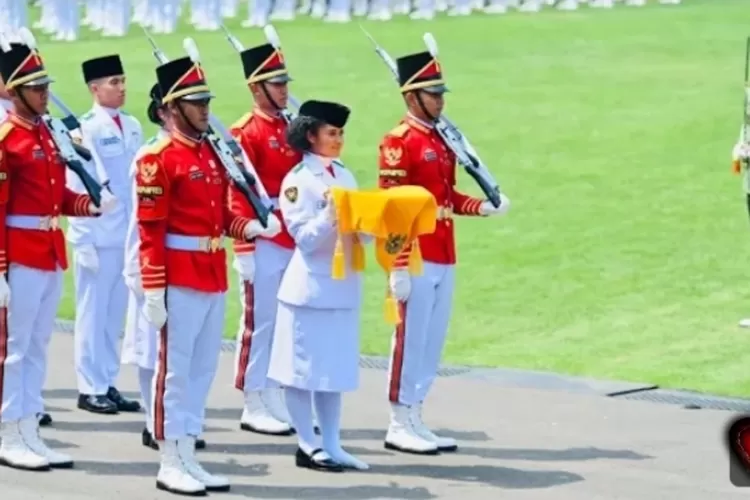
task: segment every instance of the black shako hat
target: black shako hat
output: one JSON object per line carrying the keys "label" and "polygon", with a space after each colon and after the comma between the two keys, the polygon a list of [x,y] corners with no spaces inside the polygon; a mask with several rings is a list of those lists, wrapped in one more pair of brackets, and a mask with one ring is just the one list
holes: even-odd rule
{"label": "black shako hat", "polygon": [[124,75],[124,69],[119,55],[109,55],[101,57],[90,59],[82,63],[82,69],[84,80],[87,84],[97,79],[115,76]]}
{"label": "black shako hat", "polygon": [[241,59],[246,80],[248,84],[256,83],[264,81],[271,83],[281,83],[288,82],[292,80],[288,73],[283,55],[280,49],[276,49],[273,45],[269,44],[259,46],[248,49],[241,52]]}
{"label": "black shako hat", "polygon": [[396,60],[398,72],[400,89],[404,93],[415,90],[423,90],[430,93],[441,94],[448,91],[443,78],[440,64],[436,58],[429,52],[422,52],[402,57]]}
{"label": "black shako hat", "polygon": [[191,100],[200,100],[209,99],[213,97],[207,84],[204,73],[199,63],[193,62],[188,56],[170,61],[156,68],[157,79],[162,95],[162,103],[165,104],[178,99]]}
{"label": "black shako hat", "polygon": [[299,116],[308,116],[319,120],[325,123],[339,128],[343,128],[347,122],[350,114],[350,108],[338,103],[323,101],[310,100],[305,102],[299,107]]}
{"label": "black shako hat", "polygon": [[29,48],[26,44],[12,43],[9,52],[3,52],[0,58],[0,69],[6,89],[10,90],[22,86],[35,86],[47,84],[55,81],[49,75],[38,52]]}

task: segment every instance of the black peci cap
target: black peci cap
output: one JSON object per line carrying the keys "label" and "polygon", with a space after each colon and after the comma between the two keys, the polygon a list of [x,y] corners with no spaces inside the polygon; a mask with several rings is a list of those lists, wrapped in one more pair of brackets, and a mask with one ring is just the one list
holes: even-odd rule
{"label": "black peci cap", "polygon": [[308,116],[319,120],[330,125],[340,128],[343,128],[347,122],[350,114],[350,109],[344,105],[332,102],[310,100],[305,102],[299,107],[299,116]]}
{"label": "black peci cap", "polygon": [[115,76],[124,75],[124,69],[119,55],[109,55],[101,57],[90,59],[82,63],[82,68],[84,80],[87,84],[94,80]]}
{"label": "black peci cap", "polygon": [[149,95],[150,99],[149,103],[147,107],[147,116],[149,120],[153,123],[157,125],[162,125],[161,119],[160,119],[158,114],[158,110],[162,105],[162,96],[160,88],[158,83],[154,84],[150,91]]}

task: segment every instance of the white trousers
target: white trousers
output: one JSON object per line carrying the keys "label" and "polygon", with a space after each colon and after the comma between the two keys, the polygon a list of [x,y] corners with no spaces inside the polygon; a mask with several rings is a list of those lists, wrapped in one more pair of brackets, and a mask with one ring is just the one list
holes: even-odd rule
{"label": "white trousers", "polygon": [[154,421],[153,429],[155,440],[175,440],[189,435],[198,436],[202,433],[205,414],[205,405],[216,371],[220,354],[225,314],[226,293],[205,293],[181,287],[167,287],[167,324],[159,331],[157,340],[158,354],[152,388],[152,413]]}
{"label": "white trousers", "polygon": [[76,305],[75,332],[75,359],[78,387],[80,394],[97,395],[105,395],[110,386],[114,386],[119,373],[120,359],[118,347],[127,309],[128,291],[122,274],[124,263],[124,250],[120,248],[97,248],[99,268],[96,272],[74,263],[74,274]]}
{"label": "white trousers", "polygon": [[235,387],[245,392],[258,391],[269,387],[276,388],[278,384],[267,377],[269,366],[278,305],[277,295],[283,274],[294,252],[269,241],[259,240],[256,245],[255,258],[255,283],[243,282],[240,277],[240,302],[242,309],[235,353]]}
{"label": "white trousers", "polygon": [[[8,273],[8,281],[12,294],[9,307],[0,314],[0,394],[2,401],[0,412],[0,421],[15,421],[34,416],[38,413],[43,412],[44,406],[42,391],[46,375],[47,363],[47,352],[62,291],[63,271],[43,271],[11,263]],[[7,322],[5,315],[7,310]]]}
{"label": "white trousers", "polygon": [[411,277],[411,292],[407,302],[399,304],[402,321],[395,330],[392,338],[388,390],[388,397],[390,402],[411,405],[424,401],[437,374],[450,320],[455,282],[455,266],[423,262],[423,275]]}

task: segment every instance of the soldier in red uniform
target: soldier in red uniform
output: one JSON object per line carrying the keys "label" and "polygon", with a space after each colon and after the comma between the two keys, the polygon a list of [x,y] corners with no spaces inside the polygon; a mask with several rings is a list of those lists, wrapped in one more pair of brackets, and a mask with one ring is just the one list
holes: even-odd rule
{"label": "soldier in red uniform", "polygon": [[48,448],[39,436],[37,415],[43,411],[42,389],[46,373],[47,351],[62,290],[63,272],[68,267],[64,235],[60,226],[60,216],[95,216],[112,207],[114,199],[110,197],[100,210],[94,206],[89,196],[72,192],[65,187],[65,166],[61,159],[50,132],[39,117],[46,112],[50,79],[38,53],[23,44],[14,44],[0,58],[0,70],[15,108],[0,128],[0,396],[2,403],[0,414],[0,463],[11,467],[43,471],[52,467],[64,468],[73,466],[72,458]]}
{"label": "soldier in red uniform", "polygon": [[393,334],[390,365],[388,396],[391,404],[391,420],[385,443],[386,448],[415,453],[430,454],[458,449],[454,440],[437,436],[424,425],[421,418],[421,407],[437,373],[451,314],[456,256],[453,215],[480,216],[504,213],[509,207],[509,201],[503,194],[501,207],[495,208],[490,202],[465,195],[456,190],[456,157],[432,126],[443,110],[445,87],[439,63],[428,51],[399,58],[397,62],[401,90],[408,112],[401,123],[384,137],[379,148],[379,184],[381,188],[403,185],[419,185],[433,193],[439,206],[438,219],[435,232],[419,238],[418,243],[424,262],[423,275],[410,277],[407,267],[411,247],[406,248],[397,260],[396,267],[389,277],[389,288],[400,303],[402,321]]}
{"label": "soldier in red uniform", "polygon": [[208,474],[197,461],[194,454],[196,437],[201,433],[206,401],[217,367],[221,345],[228,284],[226,258],[223,242],[225,234],[234,239],[245,240],[255,237],[259,222],[231,214],[229,208],[229,184],[222,164],[205,137],[208,126],[210,92],[200,66],[186,57],[159,66],[156,72],[164,103],[173,119],[170,136],[155,144],[137,160],[136,187],[138,199],[137,214],[140,238],[140,267],[145,298],[144,313],[149,322],[159,330],[153,394],[154,439],[159,443],[161,463],[157,479],[157,488],[181,494],[202,495],[207,491],[226,491],[230,487],[228,479]]}
{"label": "soldier in red uniform", "polygon": [[[283,273],[288,265],[295,245],[285,226],[279,234],[263,232],[255,242],[235,242],[235,265],[240,277],[240,298],[243,310],[237,337],[235,376],[235,387],[244,392],[244,407],[240,424],[242,429],[264,434],[281,435],[291,434],[292,430],[282,391],[275,382],[267,378],[272,340],[276,319],[277,295]],[[278,199],[281,182],[286,174],[301,161],[301,155],[290,148],[286,141],[287,123],[280,113],[287,105],[289,76],[281,51],[268,44],[242,51],[241,56],[245,77],[255,102],[255,107],[233,126],[232,132],[253,164],[274,205],[274,214],[281,220]],[[251,207],[243,198],[234,197],[233,212],[248,217],[254,216]]]}

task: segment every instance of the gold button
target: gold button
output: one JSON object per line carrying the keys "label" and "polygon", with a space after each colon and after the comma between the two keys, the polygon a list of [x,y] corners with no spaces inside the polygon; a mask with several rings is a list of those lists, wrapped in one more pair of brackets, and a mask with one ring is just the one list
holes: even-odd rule
{"label": "gold button", "polygon": [[56,203],[53,208],[54,208],[55,211],[57,211],[59,207]]}
{"label": "gold button", "polygon": [[215,230],[217,230],[218,232],[219,226],[217,225],[215,225]]}
{"label": "gold button", "polygon": [[211,201],[211,206],[214,207],[215,206],[215,202],[213,201]]}
{"label": "gold button", "polygon": [[50,179],[50,182],[53,186],[55,183],[55,179]]}

